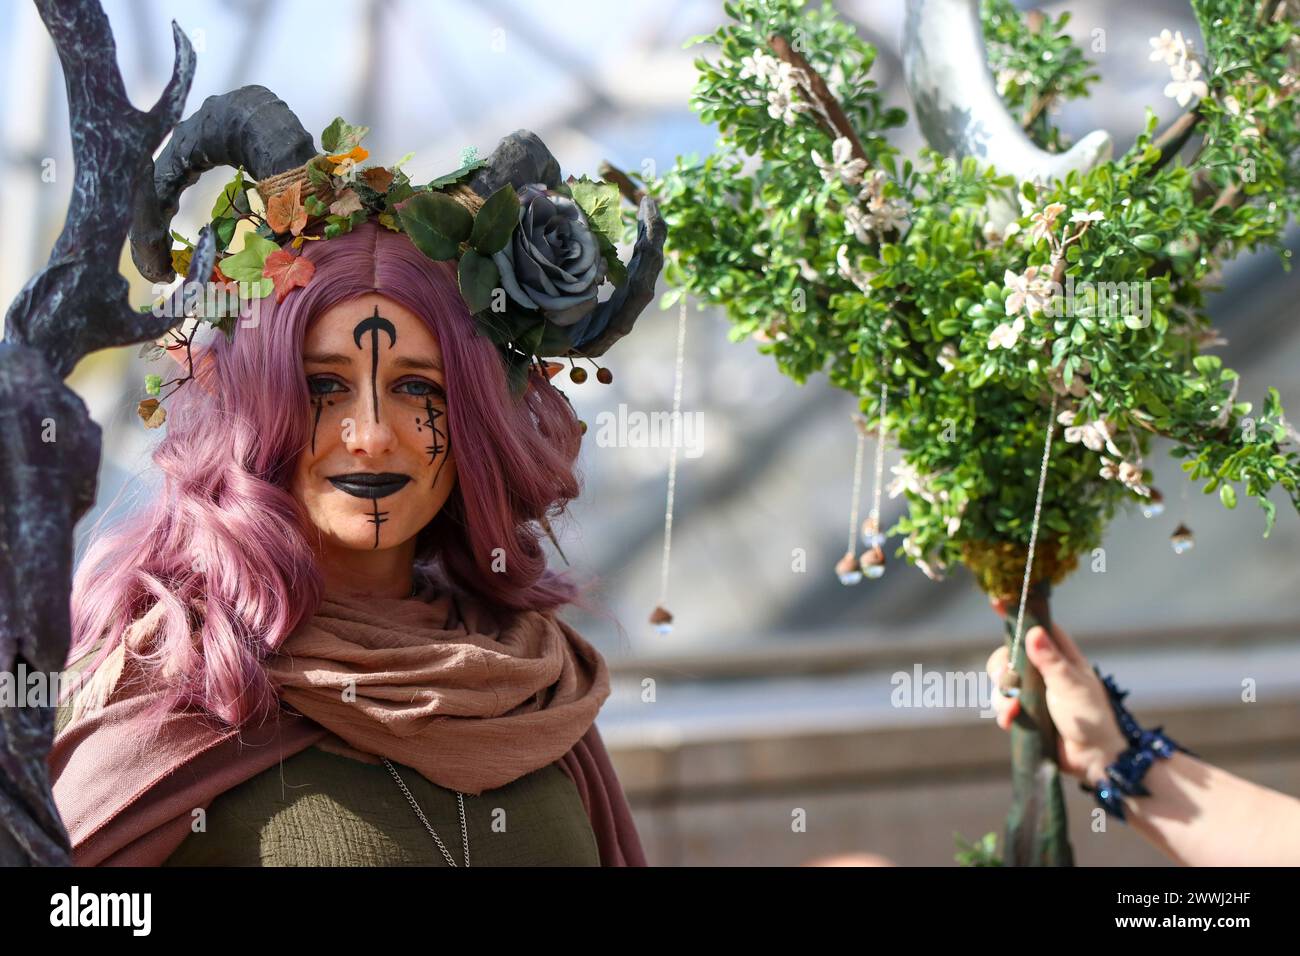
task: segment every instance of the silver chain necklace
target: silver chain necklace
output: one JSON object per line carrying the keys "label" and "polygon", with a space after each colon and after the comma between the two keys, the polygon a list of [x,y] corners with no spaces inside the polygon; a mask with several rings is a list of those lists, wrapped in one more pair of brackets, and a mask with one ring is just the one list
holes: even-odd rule
{"label": "silver chain necklace", "polygon": [[[398,784],[417,816],[431,835],[450,866],[457,867],[456,863],[441,840],[436,833],[395,768],[387,758],[383,758],[383,762]],[[462,831],[465,866],[470,867],[468,837],[463,794],[457,791],[461,831]]]}

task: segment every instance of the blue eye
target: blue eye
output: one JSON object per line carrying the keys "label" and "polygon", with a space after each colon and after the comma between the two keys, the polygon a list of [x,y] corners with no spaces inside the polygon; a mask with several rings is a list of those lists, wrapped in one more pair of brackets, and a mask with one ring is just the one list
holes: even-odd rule
{"label": "blue eye", "polygon": [[405,394],[421,397],[430,396],[441,399],[445,399],[445,394],[441,386],[422,380],[408,380],[397,384],[396,389],[403,389],[407,386],[416,386],[417,391],[406,391]]}
{"label": "blue eye", "polygon": [[[308,378],[308,387],[310,395],[318,395],[331,394],[340,390],[345,390],[340,382],[333,378],[317,376]],[[335,385],[339,386],[339,389],[325,388],[319,388],[323,386]]]}

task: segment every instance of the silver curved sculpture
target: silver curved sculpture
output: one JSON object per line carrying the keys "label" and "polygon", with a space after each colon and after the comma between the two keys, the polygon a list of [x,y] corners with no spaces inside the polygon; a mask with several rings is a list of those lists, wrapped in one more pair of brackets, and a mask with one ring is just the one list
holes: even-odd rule
{"label": "silver curved sculpture", "polygon": [[[980,16],[980,0],[907,0],[902,49],[905,79],[923,135],[934,149],[954,157],[974,156],[982,165],[993,165],[1000,174],[1012,173],[1019,181],[1061,179],[1072,170],[1086,170],[1111,158],[1113,143],[1108,132],[1095,129],[1065,153],[1053,154],[1039,148],[1025,133],[1003,104],[988,66]],[[1009,203],[990,203],[990,218],[1000,229],[1020,212]]]}

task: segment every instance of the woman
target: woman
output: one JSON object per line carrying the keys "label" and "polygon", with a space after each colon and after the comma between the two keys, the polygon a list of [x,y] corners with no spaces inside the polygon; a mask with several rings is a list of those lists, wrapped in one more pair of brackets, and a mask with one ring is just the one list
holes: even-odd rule
{"label": "woman", "polygon": [[574,584],[547,570],[538,525],[580,492],[573,472],[581,429],[566,399],[535,371],[521,400],[512,397],[498,350],[477,328],[458,290],[454,263],[430,261],[406,236],[369,220],[342,236],[304,244],[314,278],[279,301],[264,300],[258,321],[195,355],[195,379],[173,395],[166,436],[153,454],[163,485],[150,505],[95,541],[78,568],[73,589],[74,640],[70,658],[93,675],[62,716],[51,760],[55,794],[79,864],[126,863],[293,865],[645,865],[634,825],[593,721],[610,688],[602,656],[555,614],[577,596]]}
{"label": "woman", "polygon": [[[1121,796],[1124,817],[1147,841],[1175,862],[1187,865],[1249,866],[1291,865],[1300,864],[1300,800],[1252,783],[1179,750],[1154,761],[1142,782],[1151,795],[1142,797]],[[1028,659],[1043,676],[1049,713],[1060,735],[1059,763],[1062,770],[1090,786],[1107,778],[1106,770],[1129,746],[1113,712],[1105,685],[1069,636],[1055,625],[1051,636],[1041,627],[1031,628],[1024,637]],[[1019,700],[994,694],[997,724],[1006,731],[1019,713]],[[996,682],[1007,666],[1008,650],[1004,645],[991,654],[986,669]],[[995,601],[995,608],[1002,614],[1006,609]]]}

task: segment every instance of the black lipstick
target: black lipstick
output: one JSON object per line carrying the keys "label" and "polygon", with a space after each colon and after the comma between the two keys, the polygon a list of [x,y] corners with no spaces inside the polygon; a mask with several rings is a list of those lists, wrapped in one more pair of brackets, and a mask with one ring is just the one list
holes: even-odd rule
{"label": "black lipstick", "polygon": [[328,479],[336,488],[356,497],[370,499],[377,499],[389,496],[400,490],[411,480],[410,476],[397,473],[376,473],[359,472],[332,476]]}

